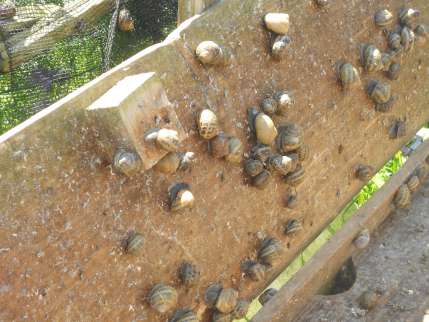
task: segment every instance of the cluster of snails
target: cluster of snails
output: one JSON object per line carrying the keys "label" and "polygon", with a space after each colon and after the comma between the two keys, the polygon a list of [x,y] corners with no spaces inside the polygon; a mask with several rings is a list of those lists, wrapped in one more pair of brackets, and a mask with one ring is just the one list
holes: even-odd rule
{"label": "cluster of snails", "polygon": [[286,51],[288,46],[291,42],[290,38],[287,34],[289,30],[290,22],[288,13],[269,13],[264,16],[264,23],[266,28],[270,31],[271,45],[271,54],[274,59],[279,60],[283,57]]}
{"label": "cluster of snails", "polygon": [[243,145],[240,139],[234,136],[228,135],[221,131],[217,116],[214,112],[208,109],[204,109],[199,113],[198,120],[198,128],[200,136],[204,139],[207,140],[210,154],[217,159],[224,159],[231,163],[241,163],[243,154]]}
{"label": "cluster of snails", "polygon": [[212,284],[206,289],[204,297],[204,301],[207,307],[213,310],[212,321],[215,322],[230,322],[234,319],[241,319],[245,317],[248,311],[250,304],[250,302],[244,299],[239,299],[238,291],[232,288],[223,288],[221,284],[217,283]]}
{"label": "cluster of snails", "polygon": [[428,177],[429,171],[427,166],[421,163],[409,177],[406,182],[400,186],[394,197],[394,203],[397,208],[402,209],[406,208],[410,205],[411,201],[412,194],[416,192],[420,186],[423,181]]}

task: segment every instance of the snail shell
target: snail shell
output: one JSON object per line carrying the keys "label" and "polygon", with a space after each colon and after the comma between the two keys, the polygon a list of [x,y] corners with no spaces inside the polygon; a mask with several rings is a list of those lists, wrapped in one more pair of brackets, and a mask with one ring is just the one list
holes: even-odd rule
{"label": "snail shell", "polygon": [[411,176],[407,183],[407,185],[411,193],[415,193],[418,189],[420,185],[420,180],[418,176],[416,175],[412,175],[414,176]]}
{"label": "snail shell", "polygon": [[293,172],[291,172],[285,176],[285,182],[290,185],[292,186],[296,186],[303,182],[305,178],[305,171],[303,167],[299,164]]}
{"label": "snail shell", "polygon": [[227,135],[225,133],[221,132],[220,134],[213,139],[209,141],[209,149],[212,156],[219,159],[225,157],[229,154],[229,139]]}
{"label": "snail shell", "polygon": [[260,174],[264,169],[264,165],[261,161],[252,159],[249,159],[245,161],[244,167],[245,173],[251,177],[254,177]]}
{"label": "snail shell", "polygon": [[254,281],[262,281],[265,279],[266,269],[265,265],[263,265],[254,261],[248,260],[250,261],[247,261],[243,264],[242,269],[247,277]]}
{"label": "snail shell", "polygon": [[364,291],[359,298],[358,301],[360,307],[365,310],[370,310],[377,306],[379,299],[379,295],[374,291]]}
{"label": "snail shell", "polygon": [[168,174],[172,174],[176,172],[178,169],[180,165],[181,161],[181,154],[179,153],[174,152],[170,152],[157,163],[154,167],[155,170],[164,173]]}
{"label": "snail shell", "polygon": [[235,319],[242,319],[246,317],[248,311],[250,306],[250,302],[244,299],[239,299],[241,300],[238,300],[237,304],[232,313],[232,318]]}
{"label": "snail shell", "polygon": [[427,166],[423,164],[422,164],[418,166],[415,171],[415,175],[418,177],[421,182],[426,181],[424,180],[428,177],[429,171]]}
{"label": "snail shell", "polygon": [[217,311],[213,312],[212,321],[213,322],[231,322],[233,318],[232,319],[232,314],[226,314]]}
{"label": "snail shell", "polygon": [[272,152],[270,147],[266,145],[262,144],[258,144],[251,148],[251,155],[253,159],[258,160],[264,163],[266,163],[271,156],[272,156]]}
{"label": "snail shell", "polygon": [[218,311],[222,313],[230,313],[233,311],[237,304],[238,298],[238,293],[235,289],[229,288],[225,288],[223,289],[222,289],[218,297],[216,302],[216,306],[215,306]]}
{"label": "snail shell", "polygon": [[113,164],[113,168],[129,177],[131,177],[141,171],[142,167],[141,159],[136,153],[131,151],[119,150],[114,157]]}
{"label": "snail shell", "polygon": [[284,232],[285,235],[290,235],[294,234],[298,232],[303,229],[302,225],[299,220],[295,219],[292,219],[288,221],[285,227]]}
{"label": "snail shell", "polygon": [[200,136],[205,139],[208,140],[212,139],[218,135],[219,131],[219,126],[218,119],[215,113],[212,111],[208,109],[204,109],[199,115],[198,122],[198,127]]}
{"label": "snail shell", "polygon": [[188,169],[193,162],[195,162],[195,153],[191,152],[188,152],[184,153],[180,153],[180,164],[178,170],[184,171]]}
{"label": "snail shell", "polygon": [[278,292],[277,290],[273,288],[270,288],[265,291],[259,296],[258,300],[262,306],[263,306],[275,296]]}
{"label": "snail shell", "polygon": [[340,65],[338,72],[338,77],[344,90],[349,90],[360,85],[360,78],[359,74],[357,70],[352,64],[348,63],[344,63]]}
{"label": "snail shell", "polygon": [[230,137],[228,141],[228,153],[225,157],[226,161],[233,163],[241,163],[243,156],[243,146],[242,141],[235,137]]}
{"label": "snail shell", "polygon": [[178,273],[181,283],[187,286],[191,286],[195,285],[198,281],[199,279],[200,273],[196,267],[196,266],[191,263],[187,262],[183,262],[180,267]]}
{"label": "snail shell", "polygon": [[255,121],[256,117],[259,113],[258,109],[254,107],[250,107],[247,111],[247,119],[250,131],[252,132],[250,133],[256,134],[255,123]]}
{"label": "snail shell", "polygon": [[357,248],[361,250],[366,248],[369,244],[370,240],[370,233],[368,229],[364,229],[364,230],[360,232],[358,236],[354,239],[353,243],[355,246]]}
{"label": "snail shell", "polygon": [[387,9],[384,9],[377,11],[374,17],[375,23],[378,27],[384,27],[389,25],[393,22],[394,18],[393,14],[388,10]]}
{"label": "snail shell", "polygon": [[196,50],[196,57],[205,65],[221,65],[225,63],[226,59],[225,51],[219,45],[212,41],[202,41],[198,46]]}
{"label": "snail shell", "polygon": [[382,56],[380,50],[373,45],[364,45],[362,49],[361,57],[361,61],[363,66],[367,72],[372,72],[376,71],[381,70],[382,66],[382,60],[381,62]]}
{"label": "snail shell", "polygon": [[206,289],[204,297],[204,301],[208,308],[214,308],[217,300],[222,289],[222,287],[220,284],[216,283],[212,284]]}
{"label": "snail shell", "polygon": [[260,113],[256,116],[255,121],[255,127],[257,140],[262,144],[271,145],[277,136],[278,133],[273,121],[269,116],[263,113]]}
{"label": "snail shell", "polygon": [[285,197],[285,206],[290,209],[294,209],[297,207],[298,203],[298,195],[296,189],[289,189],[286,196]]}
{"label": "snail shell", "polygon": [[156,285],[155,285],[149,294],[149,303],[151,307],[160,313],[165,313],[175,307],[177,304],[178,297],[177,292],[173,287],[161,283]]}
{"label": "snail shell", "polygon": [[310,153],[310,149],[308,145],[304,144],[302,144],[296,151],[296,152],[298,156],[298,160],[301,162],[307,161],[309,158]]}
{"label": "snail shell", "polygon": [[393,57],[387,52],[383,52],[382,55],[382,60],[381,58],[382,64],[382,70],[386,72],[388,71],[390,66],[392,62]]}
{"label": "snail shell", "polygon": [[411,192],[406,184],[402,184],[404,185],[401,185],[396,193],[394,200],[395,206],[400,209],[408,207],[411,201]]}
{"label": "snail shell", "polygon": [[388,38],[388,44],[391,49],[396,50],[400,49],[402,47],[401,42],[401,35],[395,32],[390,32]]}
{"label": "snail shell", "polygon": [[280,114],[284,114],[286,113],[288,108],[295,103],[291,93],[290,93],[287,91],[277,91],[279,92],[275,93],[274,97],[277,102],[278,106],[278,113]]}
{"label": "snail shell", "polygon": [[422,25],[418,25],[414,31],[416,38],[415,42],[420,46],[422,46],[426,44],[428,37],[428,31],[426,26]]}
{"label": "snail shell", "polygon": [[372,174],[373,170],[372,167],[365,165],[358,165],[356,171],[356,177],[363,182],[367,182],[368,181],[372,178]]}
{"label": "snail shell", "polygon": [[298,124],[290,123],[279,127],[279,134],[276,139],[277,149],[282,153],[287,153],[297,149],[301,146],[302,142],[302,129]]}
{"label": "snail shell", "polygon": [[134,30],[134,21],[129,10],[125,8],[124,8],[120,10],[118,16],[118,26],[121,31],[125,32],[129,32]]}
{"label": "snail shell", "polygon": [[173,316],[169,321],[170,322],[199,322],[200,320],[196,314],[190,309],[180,309],[176,311]]}
{"label": "snail shell", "polygon": [[170,187],[168,192],[169,194],[170,207],[171,211],[178,211],[185,208],[192,208],[194,203],[194,197],[192,193],[188,184],[184,183],[178,183],[174,184]]}
{"label": "snail shell", "polygon": [[386,112],[390,110],[393,106],[395,100],[391,93],[391,87],[389,84],[378,81],[371,81],[368,86],[368,94],[371,99],[376,103],[376,110],[382,112]]}
{"label": "snail shell", "polygon": [[412,50],[415,42],[415,37],[414,31],[407,27],[404,27],[401,31],[401,44],[406,52]]}
{"label": "snail shell", "polygon": [[286,175],[293,170],[294,164],[294,160],[287,156],[275,155],[269,158],[267,164],[268,162],[268,165],[269,169],[277,172],[282,175]]}
{"label": "snail shell", "polygon": [[253,177],[251,182],[253,186],[260,189],[264,189],[269,183],[271,179],[271,175],[269,171],[267,170],[263,170],[261,173],[254,177]]}
{"label": "snail shell", "polygon": [[289,44],[291,43],[291,40],[289,36],[285,35],[279,35],[274,38],[271,48],[271,53],[273,58],[277,60],[281,60],[281,59],[285,54]]}
{"label": "snail shell", "polygon": [[178,132],[174,130],[168,129],[150,129],[145,135],[145,142],[156,142],[159,147],[167,151],[174,152],[178,150],[179,146],[179,139]]}
{"label": "snail shell", "polygon": [[329,4],[329,0],[314,0],[314,4],[315,3],[317,7],[321,8],[325,7]]}
{"label": "snail shell", "polygon": [[270,97],[266,97],[262,102],[261,107],[264,113],[271,115],[276,114],[278,110],[278,105],[276,100]]}
{"label": "snail shell", "polygon": [[280,35],[284,35],[287,34],[289,29],[290,23],[289,15],[285,13],[269,13],[265,15],[264,20],[266,28],[271,31],[275,33]]}
{"label": "snail shell", "polygon": [[402,120],[396,120],[392,126],[390,130],[390,132],[389,136],[391,139],[395,139],[403,137],[406,135],[406,122]]}
{"label": "snail shell", "polygon": [[398,63],[392,63],[389,68],[387,72],[386,71],[386,75],[389,79],[393,80],[397,80],[399,77],[400,72],[401,68],[401,65]]}
{"label": "snail shell", "polygon": [[420,16],[420,12],[418,10],[411,8],[403,8],[399,13],[399,20],[401,24],[401,25],[405,26],[412,27],[416,20],[416,18]]}
{"label": "snail shell", "polygon": [[280,241],[274,238],[265,238],[262,242],[261,246],[258,252],[258,259],[264,264],[268,265],[273,266],[280,257],[283,252],[283,246],[282,246]]}
{"label": "snail shell", "polygon": [[130,254],[136,254],[140,251],[144,244],[144,237],[140,233],[134,232],[127,239],[125,243],[125,247],[124,249],[125,253]]}

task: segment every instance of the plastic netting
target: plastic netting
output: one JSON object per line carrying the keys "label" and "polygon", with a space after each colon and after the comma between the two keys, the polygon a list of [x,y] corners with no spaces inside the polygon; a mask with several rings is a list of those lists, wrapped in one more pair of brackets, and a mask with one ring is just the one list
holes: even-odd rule
{"label": "plastic netting", "polygon": [[[176,26],[177,8],[177,0],[13,0],[0,1],[0,133],[4,132],[96,77],[106,70],[121,62],[141,50],[163,39]],[[130,32],[120,31],[117,24],[118,13],[124,8],[128,9],[134,22],[134,30]]]}

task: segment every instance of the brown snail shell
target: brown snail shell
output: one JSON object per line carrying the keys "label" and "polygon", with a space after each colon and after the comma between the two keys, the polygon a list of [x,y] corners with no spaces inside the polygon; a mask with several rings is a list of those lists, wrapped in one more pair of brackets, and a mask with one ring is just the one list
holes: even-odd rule
{"label": "brown snail shell", "polygon": [[213,312],[212,321],[213,322],[231,322],[233,318],[232,319],[232,314],[226,314],[217,311]]}
{"label": "brown snail shell", "polygon": [[420,182],[423,182],[428,177],[429,171],[427,166],[423,164],[421,164],[416,168],[415,172],[415,175],[419,178]]}
{"label": "brown snail shell", "polygon": [[268,97],[262,101],[261,107],[264,113],[270,115],[276,114],[278,110],[278,106],[277,102],[274,98]]}
{"label": "brown snail shell", "polygon": [[369,181],[372,177],[373,170],[372,167],[365,165],[358,165],[356,169],[356,177],[363,182],[365,182]]}
{"label": "brown snail shell", "polygon": [[263,306],[275,296],[278,292],[277,290],[273,288],[270,288],[266,290],[259,296],[258,300],[262,306]]}
{"label": "brown snail shell", "polygon": [[249,128],[251,132],[252,133],[256,135],[255,122],[256,117],[259,113],[258,109],[254,107],[250,107],[247,111],[247,119]]}
{"label": "brown snail shell", "polygon": [[178,132],[174,130],[168,129],[162,128],[164,129],[152,129],[145,134],[145,142],[155,142],[161,148],[167,151],[174,152],[178,150],[179,146],[179,139]]}
{"label": "brown snail shell", "polygon": [[233,163],[241,163],[243,156],[243,146],[242,141],[235,137],[230,137],[228,141],[228,153],[225,157],[226,161]]}
{"label": "brown snail shell", "polygon": [[137,173],[141,171],[142,167],[141,159],[136,152],[123,150],[118,150],[114,157],[113,164],[113,168],[119,172],[124,174],[129,177],[136,175]]}
{"label": "brown snail shell", "polygon": [[280,241],[274,238],[265,238],[262,242],[261,246],[258,252],[258,259],[264,264],[272,266],[275,264],[282,254],[283,252],[283,247]]}
{"label": "brown snail shell", "polygon": [[253,281],[263,281],[265,278],[266,270],[266,266],[259,263],[255,261],[249,260],[242,264],[242,269],[247,277],[248,277]]}
{"label": "brown snail shell", "polygon": [[379,299],[379,295],[374,291],[372,291],[366,290],[368,291],[364,291],[359,298],[358,301],[360,308],[364,309],[365,310],[370,310],[376,307],[378,303]]}
{"label": "brown snail shell", "polygon": [[204,109],[199,115],[198,121],[198,125],[199,133],[201,137],[207,140],[210,140],[217,136],[219,132],[219,126],[218,119],[215,113],[212,111],[208,109]]}
{"label": "brown snail shell", "polygon": [[302,225],[299,220],[295,219],[292,219],[288,221],[285,227],[284,232],[285,235],[291,235],[296,233],[303,229]]}
{"label": "brown snail shell", "polygon": [[275,171],[282,175],[286,175],[292,171],[294,166],[294,160],[287,156],[275,155],[269,158],[267,162],[268,166],[270,170]]}
{"label": "brown snail shell", "polygon": [[289,189],[285,197],[285,206],[290,209],[294,209],[297,207],[298,203],[298,195],[296,189],[292,188],[294,189]]}
{"label": "brown snail shell", "polygon": [[226,60],[226,54],[223,48],[214,42],[212,41],[202,41],[198,46],[196,50],[196,57],[205,65],[220,65],[225,64]]}
{"label": "brown snail shell", "polygon": [[177,183],[170,186],[169,191],[170,210],[175,212],[181,210],[185,208],[192,208],[194,203],[194,197],[192,193],[188,184],[184,183]]}
{"label": "brown snail shell", "polygon": [[396,120],[392,126],[390,130],[389,136],[391,139],[395,139],[403,137],[406,135],[406,122],[402,120]]}
{"label": "brown snail shell", "polygon": [[264,169],[264,165],[261,161],[252,159],[249,159],[245,161],[244,167],[245,173],[251,177],[255,177],[261,173]]}
{"label": "brown snail shell", "polygon": [[264,20],[266,28],[272,32],[277,33],[275,34],[283,35],[287,34],[289,29],[290,24],[289,15],[285,13],[269,13],[265,15]]}
{"label": "brown snail shell", "polygon": [[416,175],[412,175],[407,182],[407,185],[411,193],[415,193],[418,189],[420,186],[420,180],[418,176]]}
{"label": "brown snail shell", "polygon": [[375,23],[378,27],[384,27],[389,25],[393,23],[394,18],[393,14],[388,10],[387,9],[384,9],[377,11],[374,17]]}
{"label": "brown snail shell", "polygon": [[293,123],[289,123],[280,127],[279,128],[279,134],[276,139],[276,145],[279,152],[283,153],[287,153],[293,151],[297,149],[301,146],[302,142],[302,130],[300,126]]}
{"label": "brown snail shell", "polygon": [[217,299],[216,304],[215,306],[218,311],[222,313],[230,313],[233,311],[237,304],[238,298],[238,293],[235,289],[229,288],[223,288],[220,293]]}
{"label": "brown snail shell", "polygon": [[277,136],[278,133],[273,121],[269,116],[263,113],[260,113],[256,116],[255,121],[255,127],[257,140],[262,144],[271,145]]}
{"label": "brown snail shell", "polygon": [[225,133],[221,132],[220,134],[213,139],[209,141],[209,149],[212,156],[219,159],[222,158],[226,157],[229,153],[229,138]]}
{"label": "brown snail shell", "polygon": [[178,169],[180,165],[181,161],[181,154],[179,153],[174,152],[170,152],[157,163],[154,167],[155,170],[166,174],[171,174],[175,173]]}
{"label": "brown snail shell", "polygon": [[404,185],[401,185],[396,193],[394,200],[395,206],[400,209],[408,207],[411,201],[411,192],[406,184],[402,184]]}
{"label": "brown snail shell", "polygon": [[401,24],[401,25],[411,27],[413,27],[413,25],[418,17],[420,16],[420,12],[418,10],[411,8],[403,8],[399,13],[399,20]]}
{"label": "brown snail shell", "polygon": [[303,167],[299,164],[293,172],[291,172],[285,176],[285,182],[290,185],[292,186],[296,186],[303,182],[305,178],[305,171]]}
{"label": "brown snail shell", "polygon": [[200,320],[196,314],[190,309],[181,309],[177,310],[169,321],[170,322],[199,322]]}
{"label": "brown snail shell", "polygon": [[121,31],[125,32],[129,32],[134,30],[134,21],[129,10],[125,8],[124,8],[120,10],[118,16],[118,26]]}
{"label": "brown snail shell", "polygon": [[362,49],[361,57],[361,61],[363,66],[367,72],[372,72],[376,71],[381,70],[382,66],[382,55],[379,49],[377,48],[373,45],[364,45]]}
{"label": "brown snail shell", "polygon": [[236,306],[231,314],[233,319],[242,319],[246,317],[248,311],[250,306],[250,302],[244,299],[239,299]]}
{"label": "brown snail shell", "polygon": [[272,156],[272,152],[270,147],[266,145],[262,144],[258,144],[251,148],[251,157],[256,160],[258,160],[264,163],[266,163],[271,156]]}
{"label": "brown snail shell", "polygon": [[415,36],[414,31],[407,27],[404,27],[401,31],[401,44],[406,52],[412,50],[415,42]]}
{"label": "brown snail shell", "polygon": [[191,286],[195,285],[198,281],[199,279],[200,273],[196,267],[196,266],[191,263],[187,262],[183,262],[180,267],[178,272],[179,278],[182,284],[186,286]]}
{"label": "brown snail shell", "polygon": [[177,291],[172,287],[161,283],[156,285],[155,285],[149,294],[149,303],[151,307],[160,313],[165,313],[170,310],[174,308],[177,304],[178,296]]}
{"label": "brown snail shell", "polygon": [[370,242],[370,233],[368,229],[364,229],[364,230],[360,232],[358,236],[354,239],[353,243],[357,249],[363,250],[363,249],[367,248]]}
{"label": "brown snail shell", "polygon": [[401,65],[398,63],[392,63],[389,68],[390,69],[386,72],[386,76],[390,79],[393,80],[397,80],[399,77],[400,72],[401,68]]}
{"label": "brown snail shell", "polygon": [[368,94],[371,99],[376,103],[376,110],[381,112],[385,112],[391,109],[394,103],[394,99],[391,93],[391,87],[389,84],[378,81],[371,81],[368,86]]}
{"label": "brown snail shell", "polygon": [[293,100],[292,94],[287,91],[277,91],[279,92],[275,93],[274,98],[277,102],[278,108],[278,114],[284,114],[286,113],[288,108],[295,103],[294,98]]}
{"label": "brown snail shell", "polygon": [[302,144],[296,151],[296,152],[298,156],[298,160],[301,162],[307,161],[309,158],[310,153],[310,149],[308,145],[304,144]]}
{"label": "brown snail shell", "polygon": [[126,240],[124,249],[125,253],[130,254],[136,254],[140,251],[144,244],[144,238],[142,234],[135,232],[134,232],[130,234],[130,235]]}
{"label": "brown snail shell", "polygon": [[395,32],[390,32],[388,38],[388,44],[391,49],[396,50],[400,49],[402,47],[401,42],[401,35]]}
{"label": "brown snail shell", "polygon": [[208,308],[214,308],[216,304],[216,302],[222,289],[222,287],[220,284],[216,283],[215,283],[213,284],[212,284],[206,289],[204,297],[204,301]]}
{"label": "brown snail shell", "polygon": [[359,72],[357,70],[352,64],[348,63],[342,63],[339,68],[338,71],[338,77],[344,91],[345,90],[349,90],[360,85],[361,81],[360,80]]}
{"label": "brown snail shell", "polygon": [[263,170],[261,173],[256,176],[252,178],[251,182],[253,186],[260,189],[264,189],[269,183],[271,179],[271,175],[269,171],[267,170]]}
{"label": "brown snail shell", "polygon": [[277,35],[273,40],[272,46],[271,47],[271,51],[272,57],[276,59],[277,60],[281,60],[287,51],[287,49],[291,41],[290,37],[286,35]]}

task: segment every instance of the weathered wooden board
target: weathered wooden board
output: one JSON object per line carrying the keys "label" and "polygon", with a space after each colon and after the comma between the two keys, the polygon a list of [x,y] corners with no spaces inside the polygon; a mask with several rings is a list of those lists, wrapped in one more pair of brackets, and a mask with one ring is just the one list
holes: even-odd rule
{"label": "weathered wooden board", "polygon": [[[143,299],[152,285],[161,281],[178,286],[176,270],[182,260],[191,260],[201,269],[200,284],[188,290],[178,287],[181,305],[203,312],[202,294],[209,283],[216,281],[239,289],[241,297],[251,298],[260,292],[325,226],[364,184],[351,176],[351,171],[357,163],[369,164],[378,170],[429,118],[427,99],[429,92],[429,54],[426,47],[416,49],[404,58],[400,81],[392,82],[392,89],[399,98],[392,112],[385,114],[375,113],[373,105],[362,89],[345,95],[336,84],[334,65],[340,59],[347,59],[358,65],[359,43],[371,42],[386,48],[382,30],[376,29],[372,22],[374,11],[385,5],[396,12],[404,5],[417,6],[422,12],[421,21],[428,22],[429,14],[427,1],[331,1],[330,8],[319,11],[309,1],[233,0],[220,3],[197,18],[186,22],[164,42],[147,49],[0,137],[0,232],[1,320],[57,320],[162,321],[167,317],[156,315]],[[167,176],[150,171],[130,180],[112,172],[109,160],[103,159],[94,139],[97,129],[86,116],[85,109],[123,77],[144,72],[155,72],[160,79],[185,131],[189,134],[185,150],[196,152],[198,161],[190,172]],[[311,149],[311,159],[304,163],[307,178],[298,189],[300,200],[297,210],[284,209],[282,200],[287,187],[278,177],[263,191],[250,187],[240,168],[209,157],[205,143],[197,136],[195,118],[198,111],[208,106],[217,112],[224,130],[245,142],[247,153],[251,146],[245,116],[247,107],[258,105],[266,95],[282,89],[293,91],[296,103],[285,118],[304,127],[305,140]],[[252,283],[241,276],[240,262],[247,257],[254,257],[261,235],[275,236],[283,242],[287,250],[279,265],[270,270],[266,282]],[[271,11],[287,11],[290,15],[292,44],[288,57],[280,62],[272,61],[268,51],[269,36],[262,24],[264,14]],[[225,67],[205,68],[195,60],[193,52],[200,41],[215,40],[232,53],[230,64]],[[193,211],[172,215],[166,207],[167,190],[172,182],[188,181],[197,200]],[[125,256],[120,249],[120,242],[130,230],[140,231],[145,237],[144,255],[137,257]],[[388,134],[392,122],[399,117],[406,117],[408,129],[405,138],[390,141]],[[304,230],[295,237],[283,237],[283,225],[290,218],[302,219]],[[383,79],[383,74],[362,75],[362,88],[370,78]]]}

